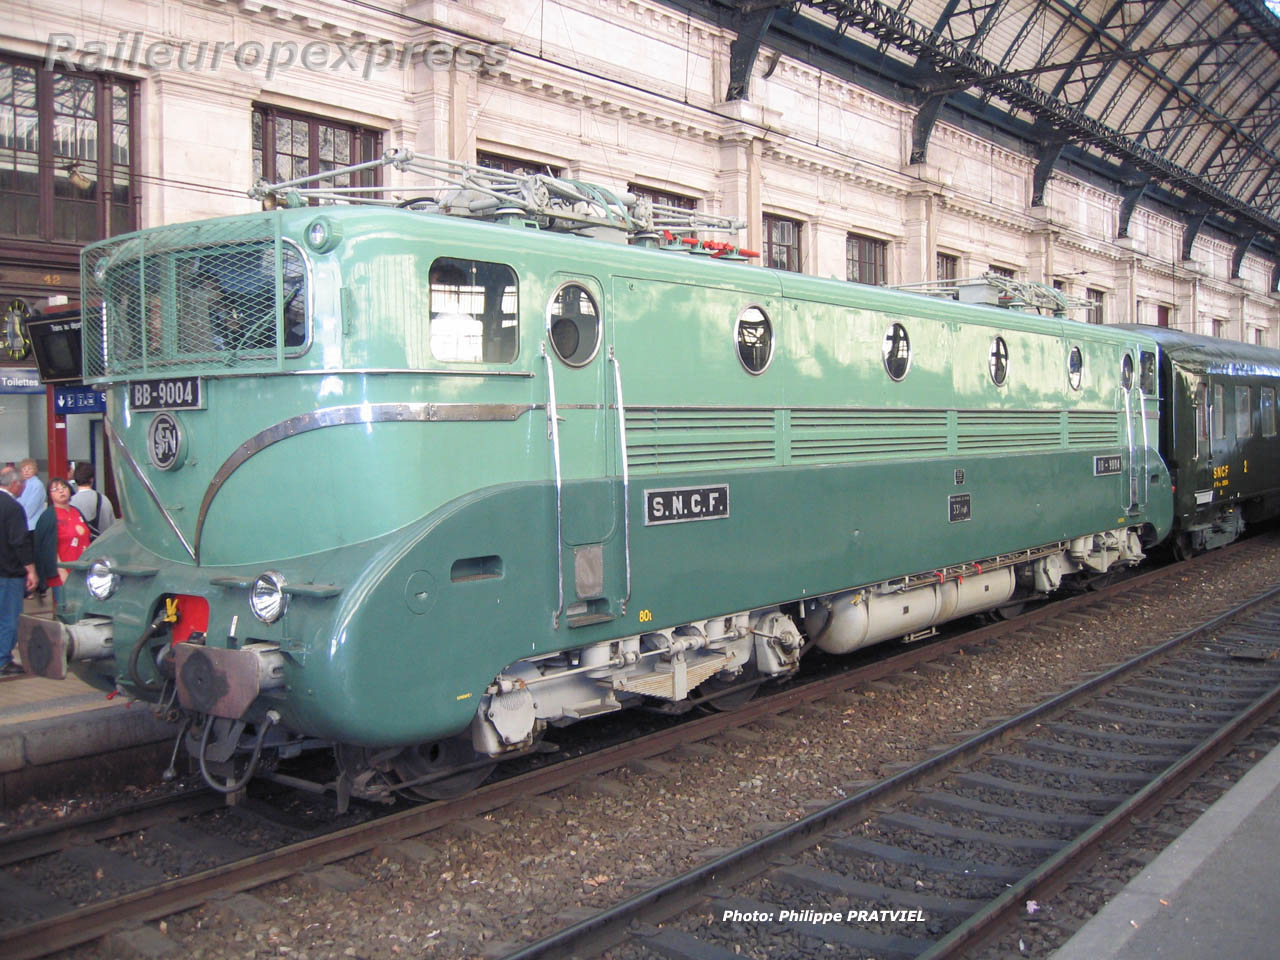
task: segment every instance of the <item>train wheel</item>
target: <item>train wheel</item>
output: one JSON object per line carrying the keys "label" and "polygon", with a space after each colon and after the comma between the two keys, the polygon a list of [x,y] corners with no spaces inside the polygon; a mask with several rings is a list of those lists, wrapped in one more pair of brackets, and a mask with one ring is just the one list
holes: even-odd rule
{"label": "train wheel", "polygon": [[697,688],[698,706],[706,712],[730,712],[741,708],[755,696],[763,680],[753,666],[748,666],[736,677],[730,681],[722,681],[715,677],[706,680]]}
{"label": "train wheel", "polygon": [[1029,604],[1026,600],[1012,602],[996,608],[991,612],[993,620],[1003,621],[1007,621],[1015,619],[1027,611]]}
{"label": "train wheel", "polygon": [[1175,560],[1182,561],[1190,559],[1197,554],[1187,533],[1180,533],[1172,540],[1172,549]]}
{"label": "train wheel", "polygon": [[420,799],[433,800],[451,799],[473,790],[487,779],[496,765],[496,761],[475,751],[469,733],[455,737],[405,748],[390,761],[392,768],[403,784],[430,777],[429,781],[402,788],[400,792]]}

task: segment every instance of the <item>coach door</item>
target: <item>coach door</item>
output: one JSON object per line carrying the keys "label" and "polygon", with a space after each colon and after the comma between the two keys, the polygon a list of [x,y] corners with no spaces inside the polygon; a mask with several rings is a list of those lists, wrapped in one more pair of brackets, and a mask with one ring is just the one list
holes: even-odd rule
{"label": "coach door", "polygon": [[556,471],[557,514],[560,542],[557,626],[579,627],[610,620],[619,615],[627,591],[626,538],[620,534],[619,483],[623,465],[618,451],[621,404],[614,401],[621,384],[607,340],[602,286],[592,277],[557,275],[546,311],[544,349],[548,386],[548,425]]}
{"label": "coach door", "polygon": [[1216,384],[1206,377],[1196,377],[1192,379],[1196,426],[1195,458],[1193,470],[1195,501],[1198,506],[1213,501],[1217,465],[1214,456],[1214,442],[1225,436],[1225,415],[1223,389],[1222,384]]}

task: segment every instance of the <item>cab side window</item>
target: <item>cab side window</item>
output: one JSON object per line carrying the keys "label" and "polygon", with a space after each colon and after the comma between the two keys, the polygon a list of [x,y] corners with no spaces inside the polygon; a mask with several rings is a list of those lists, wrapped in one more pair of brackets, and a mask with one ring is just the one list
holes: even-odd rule
{"label": "cab side window", "polygon": [[1156,396],[1157,389],[1156,355],[1152,352],[1142,351],[1140,355],[1140,382],[1142,394],[1149,396]]}
{"label": "cab side window", "polygon": [[437,258],[430,267],[430,347],[433,358],[443,362],[476,362],[509,363],[515,360],[518,348],[518,292],[516,275],[508,265],[452,258]]}

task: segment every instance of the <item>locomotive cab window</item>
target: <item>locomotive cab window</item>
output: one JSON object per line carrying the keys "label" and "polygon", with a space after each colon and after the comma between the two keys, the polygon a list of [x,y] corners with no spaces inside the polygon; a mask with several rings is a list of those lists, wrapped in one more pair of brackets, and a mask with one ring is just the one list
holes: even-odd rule
{"label": "locomotive cab window", "polygon": [[1134,366],[1132,355],[1126,353],[1123,358],[1121,366],[1121,385],[1124,390],[1130,390],[1133,384]]}
{"label": "locomotive cab window", "polygon": [[437,258],[430,267],[430,346],[433,357],[441,362],[484,362],[507,363],[515,361],[518,345],[517,281],[513,270],[507,265],[452,258]]}
{"label": "locomotive cab window", "polygon": [[763,310],[755,306],[751,306],[743,310],[735,323],[735,340],[740,361],[745,369],[752,375],[762,374],[772,360],[773,338],[770,320]]}
{"label": "locomotive cab window", "polygon": [[1261,387],[1260,391],[1259,404],[1260,411],[1261,431],[1263,437],[1273,437],[1277,434],[1276,417],[1276,404],[1275,389],[1271,387]]}
{"label": "locomotive cab window", "polygon": [[279,249],[280,297],[276,293],[277,254],[273,244],[256,241],[152,254],[141,266],[136,259],[110,265],[100,260],[95,281],[105,293],[112,323],[110,350],[115,369],[132,369],[144,360],[150,366],[212,362],[220,365],[273,356],[281,338],[289,356],[299,355],[309,342],[307,269],[302,254],[292,242],[283,241]]}
{"label": "locomotive cab window", "polygon": [[584,366],[595,356],[600,342],[600,312],[594,297],[585,287],[576,283],[568,283],[561,286],[553,297],[548,309],[547,330],[554,352],[566,364],[576,367]]}
{"label": "locomotive cab window", "polygon": [[1001,387],[1007,379],[1009,353],[1007,344],[1003,337],[998,336],[993,339],[989,353],[989,373],[994,384]]}
{"label": "locomotive cab window", "polygon": [[895,322],[886,333],[882,346],[883,361],[886,371],[893,381],[902,381],[908,373],[911,361],[911,350],[908,332],[902,324]]}
{"label": "locomotive cab window", "polygon": [[1140,382],[1142,392],[1150,397],[1156,395],[1157,389],[1156,355],[1152,352],[1142,351],[1140,355]]}
{"label": "locomotive cab window", "polygon": [[1070,387],[1074,390],[1080,390],[1082,382],[1083,360],[1081,349],[1077,346],[1073,346],[1069,353],[1067,365],[1068,371],[1068,380]]}

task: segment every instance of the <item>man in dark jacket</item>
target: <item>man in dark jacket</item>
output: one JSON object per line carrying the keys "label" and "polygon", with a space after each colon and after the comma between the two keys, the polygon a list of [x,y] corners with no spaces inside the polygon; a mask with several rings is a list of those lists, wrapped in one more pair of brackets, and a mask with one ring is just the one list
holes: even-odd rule
{"label": "man in dark jacket", "polygon": [[37,580],[31,545],[28,535],[26,512],[17,500],[23,491],[24,479],[16,468],[6,467],[0,470],[0,675],[20,674],[24,670],[12,662],[12,651],[16,637],[18,619],[21,613],[24,593],[35,589]]}

